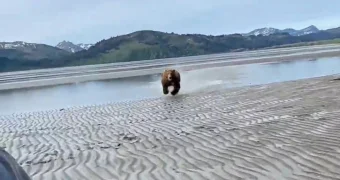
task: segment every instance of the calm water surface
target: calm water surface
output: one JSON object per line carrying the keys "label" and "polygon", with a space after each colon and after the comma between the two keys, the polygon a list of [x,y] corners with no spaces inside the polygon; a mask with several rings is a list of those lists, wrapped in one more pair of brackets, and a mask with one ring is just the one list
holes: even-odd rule
{"label": "calm water surface", "polygon": [[[50,87],[4,91],[0,91],[0,114],[7,114],[21,112],[36,111],[54,109],[80,105],[99,104],[108,102],[112,102],[143,99],[143,98],[162,97],[162,93],[159,74],[141,77],[120,79],[105,81],[100,81]],[[204,69],[187,72],[182,72],[182,85],[181,94],[188,94],[206,89],[212,86],[221,85],[224,87],[237,87],[249,85],[254,85],[315,77],[340,73],[340,58],[320,58],[320,59],[296,61],[289,61],[276,63],[260,64],[254,64],[224,67],[209,69]]]}

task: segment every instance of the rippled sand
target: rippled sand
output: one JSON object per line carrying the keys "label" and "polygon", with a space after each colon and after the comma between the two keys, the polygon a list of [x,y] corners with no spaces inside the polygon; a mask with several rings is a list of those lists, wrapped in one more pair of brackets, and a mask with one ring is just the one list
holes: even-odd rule
{"label": "rippled sand", "polygon": [[44,179],[72,179],[76,180],[123,179],[194,179],[294,179],[298,180],[323,179],[340,179],[340,81],[332,81],[333,77],[327,77],[266,85],[190,94],[131,102],[64,109],[45,112],[18,114],[0,117],[0,145],[13,155],[33,180]]}

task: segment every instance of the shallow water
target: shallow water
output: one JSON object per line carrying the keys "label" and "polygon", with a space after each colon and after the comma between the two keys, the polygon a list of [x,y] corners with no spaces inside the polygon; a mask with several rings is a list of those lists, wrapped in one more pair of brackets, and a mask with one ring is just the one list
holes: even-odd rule
{"label": "shallow water", "polygon": [[[4,91],[0,92],[0,114],[6,114],[18,112],[37,111],[68,107],[73,106],[95,104],[100,104],[108,102],[112,102],[143,99],[144,98],[163,97],[159,75],[151,75],[149,76],[101,81],[90,82],[50,87]],[[316,77],[340,73],[340,58],[321,58],[319,59],[281,62],[262,64],[253,64],[204,69],[186,72],[181,72],[182,82],[182,87],[179,94],[188,94],[216,86],[229,88],[250,85],[254,85]]]}

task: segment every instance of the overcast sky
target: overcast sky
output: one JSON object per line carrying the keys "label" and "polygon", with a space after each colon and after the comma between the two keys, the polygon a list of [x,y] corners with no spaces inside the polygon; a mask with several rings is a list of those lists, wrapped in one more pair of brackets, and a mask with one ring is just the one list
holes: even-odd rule
{"label": "overcast sky", "polygon": [[13,41],[20,40],[30,42],[43,43],[54,45],[63,40],[67,40],[77,43],[94,43],[100,40],[114,36],[129,33],[138,30],[155,30],[180,33],[225,34],[247,32],[256,28],[265,27],[285,28],[290,27],[299,29],[309,25],[313,24],[322,29],[340,26],[340,0],[90,0],[89,0],[0,0],[0,20],[1,24],[0,33],[0,41]]}

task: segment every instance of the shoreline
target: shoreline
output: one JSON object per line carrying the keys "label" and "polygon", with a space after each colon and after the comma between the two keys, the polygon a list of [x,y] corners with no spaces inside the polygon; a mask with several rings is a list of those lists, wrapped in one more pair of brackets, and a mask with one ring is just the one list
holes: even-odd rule
{"label": "shoreline", "polygon": [[259,85],[180,95],[174,97],[170,96],[134,101],[75,107],[45,111],[0,116],[0,124],[3,128],[0,132],[0,146],[5,148],[34,180],[41,179],[65,179],[69,178],[89,180],[110,179],[198,179],[212,179],[229,177],[233,179],[320,179],[337,179],[340,175],[337,171],[340,167],[340,134],[338,130],[340,123],[338,119],[340,103],[340,80],[334,80],[338,75],[327,76]]}
{"label": "shoreline", "polygon": [[177,60],[184,61],[188,59],[208,59],[212,57],[216,58],[220,57],[224,57],[226,58],[232,56],[243,54],[254,54],[268,52],[274,52],[278,51],[281,52],[298,50],[315,49],[322,49],[326,48],[330,49],[335,48],[340,48],[340,44],[323,44],[319,45],[318,44],[314,45],[310,45],[293,47],[273,48],[268,48],[256,50],[252,50],[239,52],[230,52],[211,54],[202,55],[190,56],[177,57],[171,58],[155,59],[138,61],[124,62],[111,63],[101,64],[88,65],[74,66],[64,67],[54,68],[42,69],[28,70],[22,71],[6,72],[0,73],[0,77],[2,75],[21,74],[25,74],[28,72],[40,73],[48,71],[48,72],[53,71],[57,71],[62,69],[65,70],[76,70],[80,69],[97,68],[104,67],[112,65],[132,65],[139,62],[155,63],[167,61],[172,60]]}
{"label": "shoreline", "polygon": [[[178,95],[173,97],[168,95],[162,95],[159,97],[149,97],[141,99],[126,100],[116,101],[110,101],[98,103],[92,103],[77,105],[66,106],[62,108],[54,108],[43,110],[30,111],[18,112],[7,114],[0,114],[0,117],[21,115],[30,114],[43,114],[47,112],[55,112],[68,110],[72,111],[74,109],[86,109],[94,107],[102,106],[113,105],[117,106],[129,104],[138,103],[142,101],[151,101],[168,100],[172,98],[177,98]],[[251,85],[253,84],[238,87],[222,88],[221,89],[221,85],[213,85],[206,89],[201,90],[196,92],[190,92],[190,94],[184,93],[186,94],[179,94],[179,96],[198,96],[202,94],[202,93],[206,94],[213,93],[222,93],[226,91],[235,91],[248,89],[259,88],[270,86],[276,86],[281,84],[294,83],[308,81],[315,81],[324,80],[337,81],[338,77],[340,80],[340,73],[335,74],[322,76],[292,80],[278,82],[274,82],[263,84],[257,84]]]}
{"label": "shoreline", "polygon": [[[190,92],[190,94],[179,94],[179,96],[188,96],[186,95],[194,96],[198,96],[203,93],[207,94],[210,93],[219,93],[227,91],[234,91],[248,89],[265,87],[270,86],[276,86],[282,84],[292,83],[308,81],[326,80],[327,79],[336,81],[337,77],[338,78],[340,79],[340,73],[335,73],[335,74],[301,79],[284,81],[267,83],[265,84],[255,84],[253,85],[251,84],[239,87],[221,88],[221,85],[213,85],[206,89],[201,90],[196,92]],[[83,109],[100,106],[113,105],[117,106],[129,104],[138,103],[141,101],[152,101],[165,100],[173,98],[176,98],[177,96],[171,97],[173,96],[165,95],[167,96],[162,95],[159,97],[149,97],[141,99],[128,100],[114,101],[110,101],[93,104],[92,103],[79,105],[66,106],[62,108],[53,108],[45,110],[29,111],[12,113],[8,114],[0,114],[0,117],[16,115],[31,114],[39,114],[47,112],[57,112],[61,110]],[[57,85],[51,85],[54,86],[59,86]]]}
{"label": "shoreline", "polygon": [[[114,72],[92,74],[88,75],[66,77],[50,78],[52,79],[33,80],[5,83],[0,83],[0,90],[6,90],[38,87],[51,86],[63,85],[76,83],[80,83],[92,81],[114,79],[148,75],[159,74],[163,71],[165,67],[158,68],[153,68],[138,70],[129,70]],[[248,64],[252,64],[267,63],[287,61],[300,60],[304,60],[312,58],[340,57],[340,50],[332,50],[328,51],[322,51],[308,52],[303,54],[299,53],[285,55],[281,55],[264,57],[255,57],[244,58],[233,60],[218,60],[210,62],[206,62],[194,63],[186,65],[172,66],[166,66],[171,67],[181,70],[179,71],[188,71],[207,68],[212,68],[222,66],[234,66]]]}

